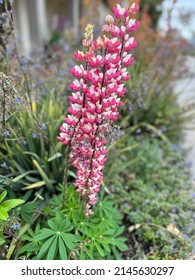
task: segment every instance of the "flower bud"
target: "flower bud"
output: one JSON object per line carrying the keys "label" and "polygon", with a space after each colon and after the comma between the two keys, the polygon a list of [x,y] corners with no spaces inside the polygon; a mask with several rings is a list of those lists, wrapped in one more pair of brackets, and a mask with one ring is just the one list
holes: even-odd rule
{"label": "flower bud", "polygon": [[105,19],[106,23],[109,24],[113,24],[114,23],[114,19],[111,15],[107,15]]}

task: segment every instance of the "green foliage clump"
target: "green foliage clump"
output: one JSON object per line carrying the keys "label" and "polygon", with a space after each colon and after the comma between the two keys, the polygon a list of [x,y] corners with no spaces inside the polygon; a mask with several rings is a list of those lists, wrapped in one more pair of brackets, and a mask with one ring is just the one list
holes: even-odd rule
{"label": "green foliage clump", "polygon": [[63,211],[59,211],[59,204],[61,204],[61,195],[54,195],[52,199],[47,200],[46,205],[42,213],[46,217],[51,217],[48,219],[39,219],[34,232],[30,226],[24,230],[29,234],[22,234],[23,229],[19,234],[22,245],[17,253],[16,251],[13,258],[48,259],[46,260],[54,259],[66,260],[69,259],[121,259],[121,255],[120,252],[128,249],[125,243],[126,238],[120,236],[124,230],[123,225],[121,227],[122,217],[118,210],[113,204],[113,202],[102,194],[100,201],[94,209],[95,215],[88,219],[84,215],[82,203],[78,204],[79,195],[78,194],[73,187],[69,186],[67,190],[66,200]]}
{"label": "green foliage clump", "polygon": [[17,112],[9,121],[7,125],[10,133],[9,137],[5,137],[0,145],[0,162],[3,167],[3,173],[0,177],[1,181],[1,186],[11,185],[13,190],[17,191],[20,190],[37,189],[43,186],[47,188],[49,192],[54,192],[55,187],[58,183],[62,182],[64,166],[62,159],[62,150],[61,146],[57,141],[57,137],[60,121],[62,121],[60,113],[60,108],[55,104],[53,98],[48,98],[43,107],[34,103],[34,115],[37,116],[38,114],[42,122],[35,120],[32,114],[23,110]]}
{"label": "green foliage clump", "polygon": [[[195,230],[193,216],[194,208],[191,193],[190,174],[185,165],[185,158],[182,151],[175,151],[179,148],[175,145],[171,146],[157,139],[140,139],[137,147],[134,146],[140,136],[130,141],[133,148],[126,156],[126,161],[132,162],[128,169],[123,169],[122,173],[117,174],[120,178],[120,183],[113,190],[113,194],[119,207],[124,216],[124,224],[126,224],[126,234],[129,238],[128,240],[129,250],[126,254],[127,258],[140,259],[183,259],[188,258],[193,249],[194,240],[193,238]],[[136,157],[139,159],[135,162],[131,161]],[[110,162],[113,160],[111,156]]]}

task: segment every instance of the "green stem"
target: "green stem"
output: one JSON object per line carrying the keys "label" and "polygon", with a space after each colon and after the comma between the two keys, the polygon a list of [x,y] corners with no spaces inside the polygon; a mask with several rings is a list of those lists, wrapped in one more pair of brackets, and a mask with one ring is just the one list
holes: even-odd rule
{"label": "green stem", "polygon": [[61,209],[63,210],[65,206],[66,189],[66,188],[68,184],[67,180],[68,178],[68,161],[70,149],[70,145],[69,145],[66,152],[65,161],[65,165],[64,174],[62,186],[63,186],[62,193],[62,205]]}

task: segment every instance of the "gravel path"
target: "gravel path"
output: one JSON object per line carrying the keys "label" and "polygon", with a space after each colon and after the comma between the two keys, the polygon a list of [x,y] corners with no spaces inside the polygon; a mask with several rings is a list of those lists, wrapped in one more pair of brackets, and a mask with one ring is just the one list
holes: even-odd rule
{"label": "gravel path", "polygon": [[[175,91],[179,95],[178,100],[181,105],[181,106],[190,105],[195,102],[195,58],[193,57],[188,57],[186,61],[186,63],[189,68],[189,73],[188,78],[183,79],[179,80],[176,82],[174,87]],[[191,166],[191,171],[194,179],[195,177],[195,118],[194,118],[189,125],[194,128],[194,129],[188,130],[185,133],[185,141],[183,145],[184,147],[189,149],[190,147],[190,151],[187,160],[190,162]],[[194,110],[195,112],[195,107]]]}

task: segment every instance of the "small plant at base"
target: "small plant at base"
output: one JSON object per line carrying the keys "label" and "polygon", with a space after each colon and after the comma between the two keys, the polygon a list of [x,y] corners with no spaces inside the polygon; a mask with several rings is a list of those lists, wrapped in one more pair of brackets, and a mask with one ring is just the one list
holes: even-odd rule
{"label": "small plant at base", "polygon": [[137,44],[135,39],[129,35],[139,27],[139,23],[134,19],[130,18],[130,14],[135,14],[138,9],[138,4],[133,4],[130,8],[126,9],[119,5],[113,8],[115,19],[109,14],[106,18],[102,30],[104,34],[95,41],[93,39],[93,25],[88,25],[85,30],[83,45],[86,49],[86,53],[79,51],[74,53],[74,57],[85,65],[76,65],[71,71],[72,75],[77,78],[70,84],[70,88],[74,91],[70,97],[71,105],[68,110],[70,114],[65,119],[65,123],[60,127],[61,132],[58,138],[64,145],[68,144],[71,148],[70,161],[77,170],[77,179],[74,184],[77,189],[86,200],[85,209],[86,218],[94,214],[91,208],[97,203],[97,194],[100,190],[101,182],[103,178],[103,174],[104,164],[106,160],[105,156],[108,152],[107,147],[108,141],[105,134],[111,133],[119,114],[117,108],[122,106],[121,98],[125,92],[124,82],[130,79],[126,68],[131,65],[134,59],[129,52],[131,49],[135,48]]}
{"label": "small plant at base", "polygon": [[121,236],[124,230],[124,226],[121,226],[122,220],[122,216],[110,198],[104,196],[104,192],[103,189],[101,190],[99,202],[94,208],[94,214],[92,217],[86,218],[82,210],[82,205],[78,204],[79,192],[78,194],[73,186],[69,186],[67,190],[63,212],[59,212],[59,207],[61,200],[61,194],[55,195],[47,202],[47,206],[44,213],[49,219],[47,223],[42,219],[39,224],[35,227],[35,233],[32,229],[28,229],[28,234],[21,235],[21,243],[22,245],[13,257],[18,258],[43,259],[56,259],[60,260],[75,259],[81,260],[90,259],[121,259],[121,251],[125,251],[128,249],[125,243],[127,238]]}
{"label": "small plant at base", "polygon": [[[0,246],[5,243],[4,231],[5,229],[5,222],[8,221],[9,217],[9,213],[8,212],[14,208],[15,208],[20,205],[24,203],[25,201],[21,199],[11,199],[3,200],[5,199],[7,195],[7,191],[3,191],[0,195]],[[12,225],[12,230],[17,230],[20,225],[17,223],[16,223]]]}
{"label": "small plant at base", "polygon": [[19,205],[23,204],[25,201],[20,199],[11,199],[3,201],[7,194],[7,191],[5,191],[0,194],[0,221],[3,220],[1,221],[5,221],[9,218],[8,211],[9,211],[14,208],[18,206]]}

